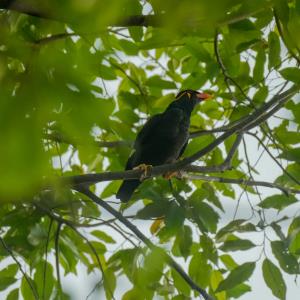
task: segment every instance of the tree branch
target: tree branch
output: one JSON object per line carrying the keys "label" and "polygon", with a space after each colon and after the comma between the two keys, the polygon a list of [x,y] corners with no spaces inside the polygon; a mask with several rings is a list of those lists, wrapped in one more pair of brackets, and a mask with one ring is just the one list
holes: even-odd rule
{"label": "tree branch", "polygon": [[205,181],[214,182],[226,183],[243,185],[248,186],[262,186],[270,188],[275,188],[280,190],[284,193],[287,194],[291,193],[296,194],[300,194],[300,190],[286,187],[284,187],[275,183],[268,182],[264,181],[256,181],[244,179],[226,178],[223,177],[209,176],[194,174],[190,174],[184,173],[182,174],[181,174],[180,178],[184,178],[192,180],[201,180]]}
{"label": "tree branch", "polygon": [[[123,224],[128,228],[142,241],[151,249],[153,250],[157,248],[138,228],[133,224],[125,218],[124,219],[123,215],[116,210],[107,203],[98,197],[87,188],[81,186],[76,188],[77,191],[87,196],[94,202],[106,210],[115,217]],[[170,266],[175,269],[178,273],[187,283],[192,289],[200,293],[205,300],[209,300],[214,299],[207,294],[205,290],[198,286],[181,267],[172,257],[166,254],[167,262]]]}
{"label": "tree branch", "polygon": [[[244,131],[248,131],[266,120],[282,107],[292,96],[298,92],[299,86],[292,86],[290,89],[278,95],[276,95],[269,101],[256,110],[248,116],[242,118],[226,131],[211,143],[202,149],[190,156],[180,161],[178,161],[172,164],[166,164],[153,167],[147,178],[161,175],[167,172],[180,170],[203,172],[215,172],[220,170],[220,166],[216,167],[206,167],[190,166],[190,164],[209,153],[228,138],[238,132],[240,136],[235,143],[237,148],[240,141],[241,135]],[[117,172],[107,172],[95,174],[87,174],[74,176],[64,177],[60,179],[62,183],[75,186],[79,184],[91,184],[102,181],[129,179],[135,179],[140,178],[143,172],[142,170],[127,170],[129,171]],[[231,155],[233,155],[236,149],[233,149]],[[45,184],[45,188],[50,187],[49,185]],[[225,167],[228,162],[225,161]]]}
{"label": "tree branch", "polygon": [[[43,2],[28,0],[0,0],[0,9],[11,10],[37,17],[67,23],[77,23],[78,19],[83,18],[89,19],[95,13],[94,9],[82,12],[74,9],[73,10],[71,5],[67,6],[69,13],[67,14],[61,11],[59,4],[52,3],[51,1],[41,1]],[[122,17],[118,20],[111,21],[111,23],[105,26],[120,27],[128,27],[132,26],[147,27],[151,26],[156,27],[161,27],[166,23],[169,18],[174,18],[174,15],[167,12],[162,14],[148,15],[134,15]],[[214,27],[219,27],[239,22],[239,21],[247,19],[252,16],[267,9],[271,6],[272,2],[268,5],[265,5],[261,8],[238,15],[234,14],[227,15],[214,23]],[[207,19],[189,18],[187,17],[187,22],[182,25],[188,28],[207,26]],[[105,13],[101,11],[102,14]]]}

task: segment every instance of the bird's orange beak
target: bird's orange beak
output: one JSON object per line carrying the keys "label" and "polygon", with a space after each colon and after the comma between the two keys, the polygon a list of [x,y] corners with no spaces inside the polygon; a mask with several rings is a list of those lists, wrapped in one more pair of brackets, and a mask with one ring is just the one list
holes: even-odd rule
{"label": "bird's orange beak", "polygon": [[211,94],[205,93],[197,93],[197,98],[202,101],[205,100],[211,99],[213,96]]}

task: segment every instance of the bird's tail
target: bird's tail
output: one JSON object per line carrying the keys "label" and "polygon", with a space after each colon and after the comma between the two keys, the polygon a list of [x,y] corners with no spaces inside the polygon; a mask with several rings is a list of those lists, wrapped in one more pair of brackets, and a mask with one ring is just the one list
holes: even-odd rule
{"label": "bird's tail", "polygon": [[117,198],[119,199],[123,202],[128,202],[130,199],[134,191],[141,183],[141,181],[139,180],[133,179],[135,180],[125,180],[120,187],[116,195]]}

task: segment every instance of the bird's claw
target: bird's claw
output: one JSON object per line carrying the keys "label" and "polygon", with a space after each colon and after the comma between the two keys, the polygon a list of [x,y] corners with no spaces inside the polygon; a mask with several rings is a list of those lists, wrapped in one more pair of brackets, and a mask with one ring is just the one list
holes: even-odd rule
{"label": "bird's claw", "polygon": [[138,170],[143,171],[143,172],[140,177],[140,181],[142,181],[146,178],[150,176],[151,172],[151,171],[153,167],[152,165],[142,164],[139,165],[133,168],[133,170]]}
{"label": "bird's claw", "polygon": [[182,176],[182,174],[180,170],[175,170],[177,171],[173,171],[165,172],[167,173],[163,174],[163,178],[164,178],[168,180],[172,178],[173,177],[181,178]]}

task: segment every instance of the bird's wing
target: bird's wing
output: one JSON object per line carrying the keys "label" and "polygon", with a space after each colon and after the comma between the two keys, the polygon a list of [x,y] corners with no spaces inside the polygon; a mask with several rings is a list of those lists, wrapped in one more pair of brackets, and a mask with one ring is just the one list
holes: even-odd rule
{"label": "bird's wing", "polygon": [[179,128],[184,116],[183,110],[176,108],[173,109],[170,109],[164,112],[165,113],[158,114],[150,118],[145,124],[141,130],[138,134],[136,140],[134,144],[134,149],[137,150],[141,149],[145,145],[149,143],[149,140],[153,140],[153,137],[162,138],[163,136],[168,137],[173,136],[177,136],[180,130]]}
{"label": "bird's wing", "polygon": [[138,134],[135,141],[134,145],[134,149],[137,149],[147,141],[148,137],[159,127],[162,119],[162,114],[157,114],[150,118],[144,125]]}

